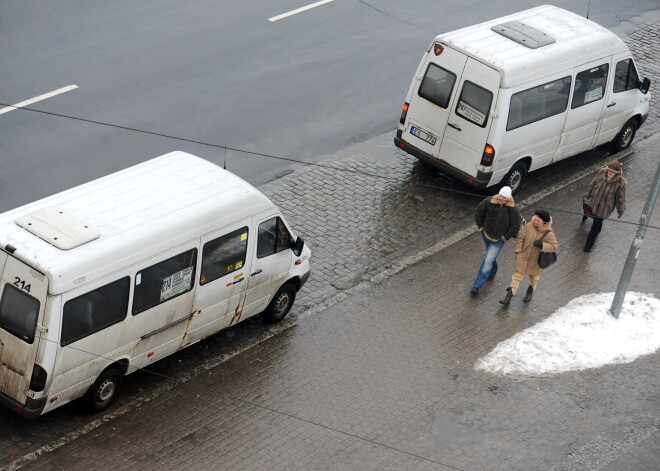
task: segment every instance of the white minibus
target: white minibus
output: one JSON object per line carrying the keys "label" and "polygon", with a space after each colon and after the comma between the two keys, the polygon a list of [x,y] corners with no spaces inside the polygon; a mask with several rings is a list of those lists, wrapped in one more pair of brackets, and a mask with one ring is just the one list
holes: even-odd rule
{"label": "white minibus", "polygon": [[298,291],[310,277],[310,250],[300,237],[296,237],[278,209],[266,196],[237,176],[201,158],[177,151],[7,212],[0,217],[0,403],[31,419],[82,396],[91,411],[102,411],[114,401],[122,377],[258,313],[265,322],[277,322],[287,315]]}
{"label": "white minibus", "polygon": [[499,184],[510,186],[515,193],[520,188],[527,173],[566,158],[607,143],[616,152],[629,146],[637,130],[649,115],[649,79],[640,80],[631,52],[622,40],[612,32],[583,17],[556,7],[547,5],[437,36],[428,47],[414,76],[406,98],[395,138],[396,146],[445,173],[476,188],[483,188]]}

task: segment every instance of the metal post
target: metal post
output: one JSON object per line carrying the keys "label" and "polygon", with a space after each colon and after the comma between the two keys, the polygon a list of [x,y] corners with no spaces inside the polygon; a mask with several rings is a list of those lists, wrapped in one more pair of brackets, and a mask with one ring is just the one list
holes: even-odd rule
{"label": "metal post", "polygon": [[609,311],[614,317],[618,319],[628,286],[642,243],[660,188],[660,163],[659,163],[652,186],[647,198],[634,239],[631,245],[614,297],[612,304]]}

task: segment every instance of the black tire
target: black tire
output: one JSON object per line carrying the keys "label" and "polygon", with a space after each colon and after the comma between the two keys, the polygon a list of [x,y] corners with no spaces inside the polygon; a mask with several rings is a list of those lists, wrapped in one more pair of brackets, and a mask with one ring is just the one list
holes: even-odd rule
{"label": "black tire", "polygon": [[264,322],[269,324],[281,321],[289,312],[294,302],[296,295],[296,287],[291,283],[286,283],[277,292],[264,312],[260,314],[261,317]]}
{"label": "black tire", "polygon": [[116,368],[112,368],[100,375],[88,392],[86,405],[89,412],[96,413],[100,412],[108,408],[115,400],[123,376],[121,371]]}
{"label": "black tire", "polygon": [[616,136],[611,142],[610,149],[612,153],[616,153],[621,151],[629,147],[633,140],[636,133],[637,128],[637,124],[635,119],[629,119],[625,124]]}
{"label": "black tire", "polygon": [[503,186],[510,186],[513,195],[521,188],[526,176],[527,172],[527,166],[522,162],[516,162],[500,183],[500,187]]}

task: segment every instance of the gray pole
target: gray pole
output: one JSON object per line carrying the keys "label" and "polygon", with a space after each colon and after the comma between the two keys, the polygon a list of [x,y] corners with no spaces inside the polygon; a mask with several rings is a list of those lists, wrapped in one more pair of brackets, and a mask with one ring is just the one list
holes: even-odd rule
{"label": "gray pole", "polygon": [[618,319],[630,279],[632,275],[637,258],[641,249],[642,242],[645,235],[660,187],[660,163],[659,163],[652,186],[647,198],[634,239],[631,245],[615,294],[612,304],[609,311],[614,317]]}

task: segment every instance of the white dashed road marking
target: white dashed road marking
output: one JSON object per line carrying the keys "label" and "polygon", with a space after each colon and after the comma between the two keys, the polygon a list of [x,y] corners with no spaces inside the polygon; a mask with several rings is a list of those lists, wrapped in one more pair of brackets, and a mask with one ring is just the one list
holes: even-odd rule
{"label": "white dashed road marking", "polygon": [[274,22],[279,20],[313,8],[314,8],[331,2],[335,0],[323,0],[297,9],[269,18],[269,21]]}
{"label": "white dashed road marking", "polygon": [[71,85],[64,87],[42,95],[17,103],[13,105],[4,107],[0,109],[0,115],[14,110],[46,99],[78,88],[78,85]]}

